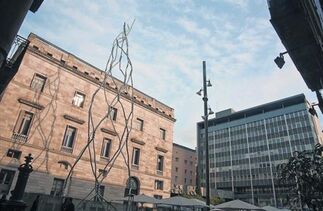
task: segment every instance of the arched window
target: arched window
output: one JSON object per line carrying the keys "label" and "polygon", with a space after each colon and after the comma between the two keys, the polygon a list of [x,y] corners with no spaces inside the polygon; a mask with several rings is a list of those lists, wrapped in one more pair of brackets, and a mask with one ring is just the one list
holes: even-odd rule
{"label": "arched window", "polygon": [[125,194],[124,194],[125,196],[134,195],[138,195],[140,191],[140,184],[138,178],[134,177],[129,177],[127,181],[125,190]]}

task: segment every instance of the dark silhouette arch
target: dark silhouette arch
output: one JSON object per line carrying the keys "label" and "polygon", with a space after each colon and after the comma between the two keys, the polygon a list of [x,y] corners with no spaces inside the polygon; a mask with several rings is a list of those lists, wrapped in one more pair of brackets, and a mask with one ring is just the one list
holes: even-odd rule
{"label": "dark silhouette arch", "polygon": [[124,196],[134,195],[138,195],[140,192],[140,182],[138,178],[133,176],[131,177],[129,177],[126,183],[126,186]]}

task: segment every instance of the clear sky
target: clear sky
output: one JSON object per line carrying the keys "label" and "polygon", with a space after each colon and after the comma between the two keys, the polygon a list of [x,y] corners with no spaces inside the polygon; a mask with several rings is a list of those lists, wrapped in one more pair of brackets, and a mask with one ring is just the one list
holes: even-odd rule
{"label": "clear sky", "polygon": [[203,113],[203,102],[200,96],[195,94],[202,86],[202,60],[207,61],[207,74],[213,85],[208,91],[210,105],[215,112],[229,108],[236,110],[243,109],[304,92],[309,101],[316,101],[315,95],[307,87],[290,59],[285,57],[286,64],[281,71],[276,67],[273,60],[279,53],[285,50],[269,21],[270,17],[266,1],[262,0],[97,0],[45,0],[38,11],[34,14],[29,12],[20,30],[19,34],[26,37],[32,32],[68,51],[97,67],[104,68],[113,39],[122,29],[123,22],[131,23],[135,19],[134,27],[129,37],[130,41],[130,55],[134,68],[134,86],[138,89],[174,108],[176,117],[174,142],[193,148],[196,146],[196,122],[200,121]]}

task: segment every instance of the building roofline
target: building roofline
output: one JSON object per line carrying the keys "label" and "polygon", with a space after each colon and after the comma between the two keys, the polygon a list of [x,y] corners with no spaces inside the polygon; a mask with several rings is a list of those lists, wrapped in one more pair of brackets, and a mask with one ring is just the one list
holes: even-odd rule
{"label": "building roofline", "polygon": [[174,143],[173,142],[173,146],[175,146],[183,149],[188,150],[192,152],[196,152],[196,150],[194,149],[192,149],[188,147]]}
{"label": "building roofline", "polygon": [[[74,56],[76,59],[85,64],[100,72],[104,72],[104,71],[97,67],[93,65],[82,59],[74,54],[67,51],[58,46],[43,38],[37,35],[32,32],[29,33],[28,38],[32,36],[33,36],[42,41],[63,52],[70,55]],[[153,97],[149,96],[148,94],[144,93],[141,91],[133,87],[133,89],[139,93],[140,93],[149,98],[153,99],[158,103],[159,103],[164,106],[170,109],[170,110],[174,110],[173,108],[167,105]],[[116,80],[121,83],[123,83],[122,81],[117,78],[113,77]]]}
{"label": "building roofline", "polygon": [[[215,124],[218,123],[222,123],[247,117],[248,117],[275,110],[297,104],[304,103],[308,103],[306,99],[304,93],[285,98],[277,100],[267,103],[256,106],[250,108],[235,112],[229,115],[218,118],[213,118],[209,120],[211,126],[212,125],[211,123]],[[198,126],[203,124],[204,126],[204,121],[201,121],[197,123]]]}

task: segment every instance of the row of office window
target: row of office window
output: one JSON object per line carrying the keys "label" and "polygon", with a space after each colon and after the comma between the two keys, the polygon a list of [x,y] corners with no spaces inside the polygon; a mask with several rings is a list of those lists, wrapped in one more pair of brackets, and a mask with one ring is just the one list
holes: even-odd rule
{"label": "row of office window", "polygon": [[[179,157],[175,157],[175,161],[178,162],[179,162]],[[187,165],[188,164],[188,160],[184,160],[184,164]],[[193,165],[193,161],[190,161],[190,165],[192,166]],[[192,159],[192,156],[191,157]]]}
{"label": "row of office window", "polygon": [[[278,116],[264,120],[257,121],[241,125],[215,131],[209,132],[211,153],[211,168],[217,168],[218,177],[218,181],[226,180],[225,176],[221,175],[222,172],[227,171],[227,167],[234,168],[238,166],[242,169],[246,168],[247,170],[251,169],[253,173],[251,175],[246,174],[246,178],[251,177],[257,179],[270,178],[270,172],[269,161],[273,166],[274,177],[276,177],[275,170],[276,165],[285,161],[291,156],[291,152],[296,150],[301,151],[310,149],[315,142],[310,120],[306,109],[288,114]],[[233,174],[236,180],[241,180],[243,175],[238,173]],[[205,161],[201,159],[202,164]]]}
{"label": "row of office window", "polygon": [[[47,80],[48,79],[44,76],[37,73],[36,73],[33,78],[30,87],[37,92],[43,92],[45,84]],[[86,94],[85,96],[85,94],[78,91],[77,90],[74,94],[73,101],[72,99],[72,104],[77,107],[83,108],[85,101]],[[108,110],[108,117],[112,120],[116,121],[117,117],[117,112],[118,112],[117,108],[110,106]],[[138,117],[135,121],[135,128],[140,131],[144,131],[144,120],[139,118]],[[166,139],[166,130],[162,128],[160,128],[160,138],[164,140]]]}
{"label": "row of office window", "polygon": [[[64,185],[65,180],[63,179],[58,178],[54,178],[53,183],[50,194],[52,196],[58,196],[58,197],[63,195],[63,191]],[[164,188],[164,182],[161,180],[155,180],[154,188],[157,190],[163,190]],[[101,196],[104,196],[105,188],[105,186],[104,185],[100,185],[98,188]],[[2,181],[3,180],[0,180],[1,183]],[[12,175],[11,173],[10,175],[11,176]],[[0,176],[2,175],[1,173]],[[11,178],[12,181],[12,179],[11,177],[9,178]],[[13,172],[14,174],[14,171]],[[1,176],[0,178],[1,179]]]}
{"label": "row of office window", "polygon": [[[283,115],[270,118],[265,120],[266,126],[266,131],[265,129],[264,120],[247,123],[247,130],[246,130],[245,125],[234,126],[230,128],[230,138],[232,139],[235,137],[244,138],[246,132],[247,131],[248,137],[256,137],[260,136],[265,135],[267,129],[267,134],[272,134],[270,133],[276,134],[279,132],[286,131],[286,124],[287,124],[289,130],[303,128],[298,132],[303,132],[310,129],[309,124],[310,126],[310,121],[308,117],[307,111],[298,111],[286,115],[286,121],[285,123],[285,118]],[[217,139],[221,141],[218,142],[226,142],[225,138],[229,138],[229,128],[224,128],[226,129],[218,130],[214,135],[211,131],[209,134],[209,140]],[[201,133],[201,138],[205,137]],[[252,141],[251,139],[248,141]]]}
{"label": "row of office window", "polygon": [[[52,196],[57,196],[59,197],[63,195],[64,184],[65,180],[63,179],[58,178],[54,178],[53,183],[50,194]],[[105,186],[104,185],[100,185],[98,188],[99,192],[101,196],[104,196],[105,188]],[[96,200],[95,198],[94,200]]]}
{"label": "row of office window", "polygon": [[[0,174],[0,193],[7,194],[8,194],[9,191],[13,180],[15,175],[15,171],[7,169],[1,169]],[[64,183],[65,181],[64,179],[56,178],[54,178],[52,186],[50,193],[50,195],[55,196],[62,196],[63,194]],[[155,183],[154,188],[157,190],[163,190],[164,188],[164,182],[161,180],[155,180]],[[102,197],[103,196],[104,196],[105,187],[104,185],[100,185],[99,187],[99,191]]]}
{"label": "row of office window", "polygon": [[[21,111],[18,118],[16,125],[14,129],[14,133],[16,137],[16,138],[25,139],[25,142],[28,136],[29,130],[30,130],[34,114],[30,112],[25,111]],[[73,144],[73,141],[75,137],[76,132],[76,128],[75,128],[71,126],[67,126],[66,131],[64,137],[63,146],[67,147],[72,148]],[[161,133],[160,134],[160,138],[164,140],[165,140],[166,136],[166,130],[162,128],[160,128]],[[116,119],[117,109],[113,108],[112,107],[111,117],[112,119]],[[137,119],[139,123],[138,129],[139,128],[142,132],[143,128],[143,120],[139,119]]]}
{"label": "row of office window", "polygon": [[[76,134],[77,130],[76,128],[68,125],[65,132],[62,144],[62,149],[63,147],[64,151],[72,152],[75,141]],[[101,153],[101,157],[109,159],[110,155],[111,147],[112,143],[112,139],[104,138],[102,144]],[[137,166],[139,166],[140,156],[140,151],[142,151],[138,148],[134,147],[133,149],[132,156],[132,165]],[[157,169],[155,170],[162,171],[163,171],[164,157],[165,156],[159,155],[157,157]]]}
{"label": "row of office window", "polygon": [[[33,117],[33,114],[29,112],[24,111],[23,110],[19,116],[16,126],[14,130],[14,137],[15,139],[20,138],[20,140],[24,140],[25,142],[28,135],[30,129]],[[67,125],[65,131],[62,143],[62,150],[66,152],[72,153],[76,138],[77,128],[73,127],[74,126]],[[101,153],[101,157],[105,158],[109,158],[112,141],[111,139],[105,138],[104,137],[102,144]],[[136,166],[139,166],[140,154],[140,149],[138,148],[133,148],[132,159],[132,164]],[[158,155],[157,160],[157,171],[163,172],[164,158],[162,155]],[[165,130],[162,131],[165,132]],[[17,156],[19,155],[14,155]]]}
{"label": "row of office window", "polygon": [[[132,165],[135,167],[139,167],[140,163],[140,154],[141,150],[138,148],[134,147],[133,149],[132,156]],[[156,170],[158,174],[162,174],[162,173],[164,169],[164,156],[162,155],[157,155],[157,157]]]}
{"label": "row of office window", "polygon": [[[190,179],[189,184],[188,183],[188,181],[186,177],[184,179],[184,185],[189,185],[193,185],[193,181],[194,180]],[[175,183],[179,182],[178,181],[178,176],[175,176]]]}
{"label": "row of office window", "polygon": [[[178,170],[178,167],[175,167],[175,172],[178,172],[179,168]],[[188,170],[187,172],[187,169],[184,169],[184,173],[187,174]],[[191,169],[190,174],[191,175],[193,175],[193,171]]]}

